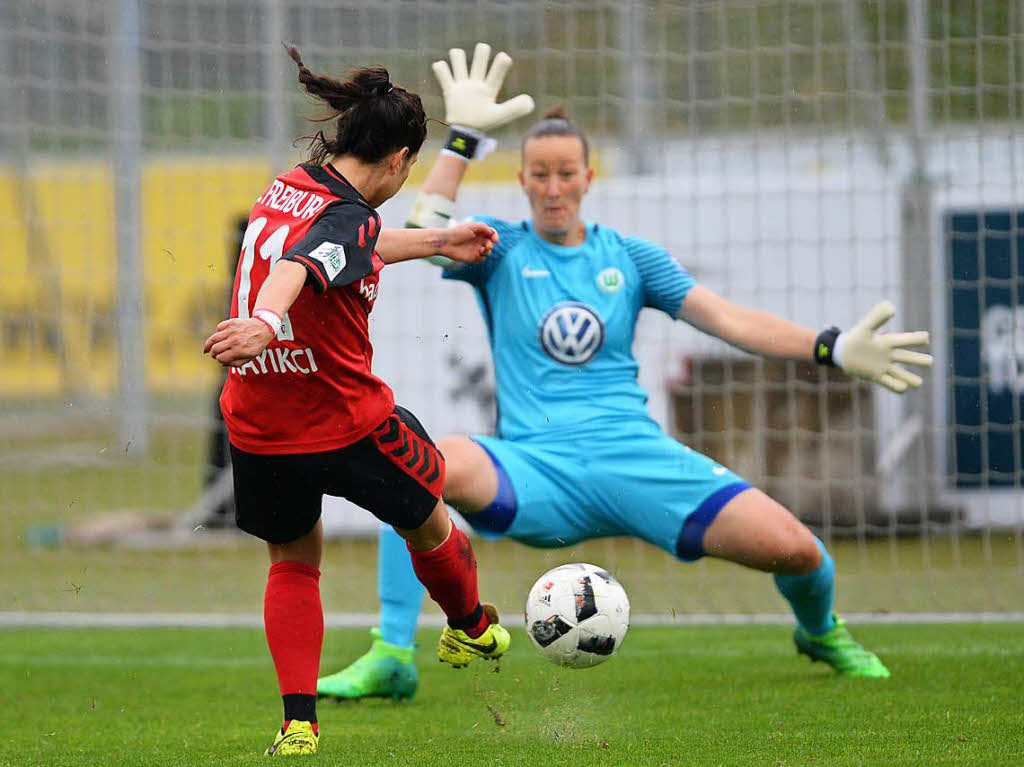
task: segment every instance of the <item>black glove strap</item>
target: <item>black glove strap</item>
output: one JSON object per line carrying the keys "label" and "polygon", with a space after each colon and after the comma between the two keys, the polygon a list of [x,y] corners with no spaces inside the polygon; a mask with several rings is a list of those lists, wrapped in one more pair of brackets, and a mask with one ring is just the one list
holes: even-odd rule
{"label": "black glove strap", "polygon": [[445,149],[459,155],[467,160],[471,160],[475,155],[479,141],[479,138],[452,127],[449,132],[447,140],[444,146]]}
{"label": "black glove strap", "polygon": [[813,353],[814,361],[819,364],[834,367],[833,352],[836,340],[841,332],[838,327],[833,326],[827,328],[820,333],[815,340]]}

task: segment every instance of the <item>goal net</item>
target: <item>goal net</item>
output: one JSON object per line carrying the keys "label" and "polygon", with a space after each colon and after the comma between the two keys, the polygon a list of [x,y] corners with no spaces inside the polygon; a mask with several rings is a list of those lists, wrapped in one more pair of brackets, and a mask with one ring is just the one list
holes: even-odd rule
{"label": "goal net", "polygon": [[[756,359],[651,311],[641,317],[635,348],[652,415],[675,437],[725,463],[789,507],[828,541],[838,562],[838,608],[854,612],[1021,612],[1024,608],[1021,393],[1024,380],[1024,130],[1024,6],[1017,2],[927,3],[922,0],[736,0],[635,2],[228,0],[11,0],[0,6],[0,487],[5,569],[0,611],[255,612],[266,559],[258,542],[230,532],[230,488],[215,402],[223,374],[201,351],[203,339],[226,313],[244,216],[275,173],[297,161],[316,106],[302,96],[280,41],[294,42],[314,69],[340,74],[353,65],[384,64],[396,82],[421,93],[429,115],[444,117],[430,62],[482,40],[516,59],[502,97],[529,92],[541,109],[562,103],[591,136],[597,179],[582,209],[587,219],[662,243],[700,282],[738,303],[777,313],[811,327],[848,326],[882,297],[897,304],[896,329],[930,328],[936,363],[923,388],[901,398],[812,365]],[[493,383],[486,334],[471,290],[442,281],[428,264],[389,267],[371,323],[377,371],[434,436],[493,429]],[[557,551],[533,551],[509,542],[478,542],[484,590],[507,609],[517,610],[536,574],[563,561],[593,561],[615,571],[630,591],[635,611],[661,616],[785,612],[767,577],[707,560],[686,567],[637,540],[609,539]],[[375,523],[365,511],[328,501],[324,589],[329,612],[372,612],[375,604]],[[529,215],[516,179],[522,122],[499,132],[499,152],[471,169],[459,198],[459,214]],[[407,189],[381,209],[385,225],[400,226],[444,135],[435,123]]]}

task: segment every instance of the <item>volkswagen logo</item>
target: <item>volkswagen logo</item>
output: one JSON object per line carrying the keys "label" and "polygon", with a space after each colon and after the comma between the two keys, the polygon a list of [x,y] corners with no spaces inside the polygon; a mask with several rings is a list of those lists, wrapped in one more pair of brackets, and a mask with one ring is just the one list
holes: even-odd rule
{"label": "volkswagen logo", "polygon": [[590,361],[604,343],[605,329],[602,321],[595,311],[585,304],[574,302],[563,302],[552,307],[541,320],[539,332],[541,346],[548,355],[560,363],[568,365],[583,365]]}

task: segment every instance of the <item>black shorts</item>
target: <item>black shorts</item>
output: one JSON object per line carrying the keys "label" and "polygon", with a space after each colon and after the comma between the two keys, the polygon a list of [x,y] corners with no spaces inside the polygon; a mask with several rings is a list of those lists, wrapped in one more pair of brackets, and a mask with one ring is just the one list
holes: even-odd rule
{"label": "black shorts", "polygon": [[252,454],[231,446],[237,524],[239,528],[270,543],[285,543],[298,539],[311,531],[321,516],[322,498],[325,494],[342,497],[366,509],[384,522],[403,529],[416,529],[424,523],[436,506],[446,476],[444,459],[419,422],[409,411],[396,406],[392,414],[366,437],[351,445],[331,451],[299,454]]}

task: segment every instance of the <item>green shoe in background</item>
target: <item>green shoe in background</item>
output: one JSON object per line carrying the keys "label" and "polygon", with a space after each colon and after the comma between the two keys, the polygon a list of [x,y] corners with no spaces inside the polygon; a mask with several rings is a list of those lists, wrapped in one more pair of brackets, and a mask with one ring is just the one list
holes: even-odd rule
{"label": "green shoe in background", "polygon": [[410,700],[418,688],[418,674],[414,661],[414,648],[406,648],[386,642],[381,637],[379,629],[375,628],[370,630],[374,640],[370,650],[340,672],[318,679],[317,692],[319,697],[340,700],[355,700],[371,697],[391,698],[395,700]]}
{"label": "green shoe in background", "polygon": [[798,652],[807,655],[813,661],[822,661],[833,667],[839,673],[851,676],[878,678],[890,678],[890,672],[876,655],[859,644],[852,636],[846,626],[845,621],[837,616],[833,616],[835,624],[832,630],[821,636],[810,635],[799,626],[794,630],[794,640]]}

